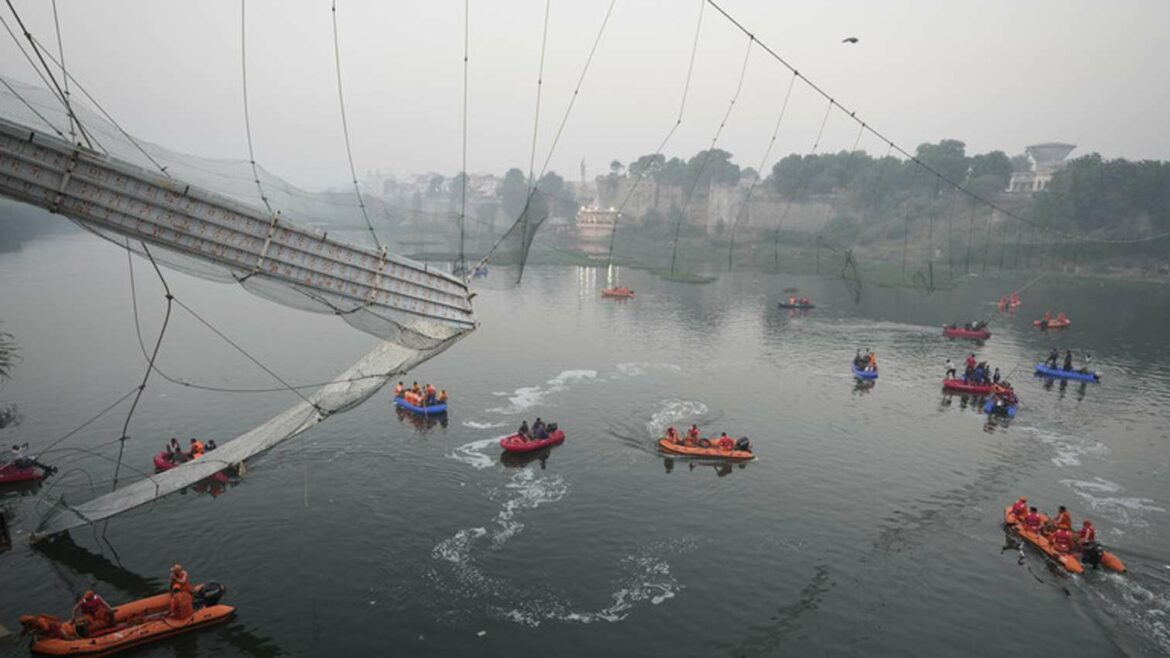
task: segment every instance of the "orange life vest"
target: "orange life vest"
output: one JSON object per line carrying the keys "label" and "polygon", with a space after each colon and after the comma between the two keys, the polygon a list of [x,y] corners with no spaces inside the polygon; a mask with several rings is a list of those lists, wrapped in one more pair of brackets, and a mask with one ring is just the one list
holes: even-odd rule
{"label": "orange life vest", "polygon": [[1064,511],[1059,513],[1054,521],[1054,525],[1058,528],[1062,528],[1071,530],[1072,526],[1071,518],[1068,512]]}
{"label": "orange life vest", "polygon": [[1095,530],[1093,526],[1084,526],[1079,532],[1079,539],[1082,544],[1095,541]]}
{"label": "orange life vest", "polygon": [[1052,545],[1057,551],[1064,552],[1070,552],[1072,547],[1071,542],[1071,534],[1068,529],[1061,527],[1052,535]]}
{"label": "orange life vest", "polygon": [[718,445],[721,449],[728,450],[732,450],[735,444],[734,440],[729,437],[725,436],[721,436],[718,441]]}
{"label": "orange life vest", "polygon": [[191,451],[191,459],[196,459],[202,456],[205,450],[205,448],[203,444],[197,440],[196,440],[191,443],[190,453]]}
{"label": "orange life vest", "polygon": [[1027,515],[1028,507],[1026,502],[1017,501],[1011,508],[1011,513],[1015,516],[1017,520],[1022,520]]}

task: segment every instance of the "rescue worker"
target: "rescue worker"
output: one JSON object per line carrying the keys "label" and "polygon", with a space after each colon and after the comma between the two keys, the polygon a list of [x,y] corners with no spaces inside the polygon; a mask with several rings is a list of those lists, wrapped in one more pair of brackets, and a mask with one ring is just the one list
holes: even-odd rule
{"label": "rescue worker", "polygon": [[394,386],[393,393],[395,398],[401,398],[405,391],[404,382],[400,381]]}
{"label": "rescue worker", "polygon": [[866,370],[871,371],[877,371],[876,353],[870,352],[868,356],[868,362]]}
{"label": "rescue worker", "polygon": [[1039,532],[1043,523],[1042,519],[1034,505],[1029,508],[1029,513],[1021,520],[1025,528],[1033,532]]}
{"label": "rescue worker", "polygon": [[194,613],[194,603],[192,594],[189,588],[184,588],[175,584],[171,590],[168,618],[178,620],[188,620]]}
{"label": "rescue worker", "polygon": [[170,583],[169,590],[174,591],[176,587],[187,591],[191,591],[192,587],[189,582],[188,575],[184,568],[178,562],[170,568]]}
{"label": "rescue worker", "polygon": [[700,438],[700,431],[695,424],[691,424],[693,425],[688,429],[686,436],[686,443],[689,445],[693,445],[697,443]]}
{"label": "rescue worker", "polygon": [[1058,528],[1064,528],[1070,530],[1072,529],[1072,522],[1071,517],[1065,506],[1061,505],[1058,509],[1058,513],[1052,522],[1053,527]]}
{"label": "rescue worker", "polygon": [[521,425],[518,430],[517,433],[522,439],[526,440],[530,440],[530,432],[528,424],[526,420],[523,420]]}
{"label": "rescue worker", "polygon": [[412,383],[411,392],[415,394],[416,396],[421,394],[421,390],[419,385],[416,381]]}
{"label": "rescue worker", "polygon": [[205,453],[205,448],[203,444],[195,438],[190,438],[190,451],[188,456],[191,461],[199,458]]}
{"label": "rescue worker", "polygon": [[1052,547],[1057,551],[1061,553],[1069,553],[1073,550],[1072,539],[1072,535],[1068,527],[1060,527],[1052,534],[1051,541]]}
{"label": "rescue worker", "polygon": [[534,439],[546,439],[548,436],[546,426],[542,419],[539,416],[534,422],[531,428],[531,434]]}
{"label": "rescue worker", "polygon": [[448,399],[448,395],[445,389],[444,389],[439,392],[438,398],[438,402],[442,404],[446,403]]}
{"label": "rescue worker", "polygon": [[955,366],[953,362],[950,358],[947,358],[945,364],[945,372],[944,377],[948,379],[952,379],[956,378],[956,370]]}
{"label": "rescue worker", "polygon": [[73,615],[75,628],[80,636],[84,637],[90,635],[94,632],[112,625],[114,612],[112,607],[101,597],[91,590],[87,590],[82,594],[74,608]]}
{"label": "rescue worker", "polygon": [[717,446],[722,450],[731,451],[734,447],[735,441],[728,436],[724,431],[716,442]]}
{"label": "rescue worker", "polygon": [[976,358],[972,352],[967,358],[965,363],[966,367],[966,371],[969,373],[973,372],[977,364]]}
{"label": "rescue worker", "polygon": [[998,367],[996,367],[993,374],[992,379],[992,384],[999,384],[1001,377],[1000,371]]}
{"label": "rescue worker", "polygon": [[677,431],[673,426],[670,426],[666,429],[665,436],[671,443],[677,444],[681,444],[682,441]]}
{"label": "rescue worker", "polygon": [[1089,543],[1095,542],[1095,528],[1090,520],[1086,519],[1083,523],[1082,527],[1078,533],[1078,544],[1082,547]]}
{"label": "rescue worker", "polygon": [[1048,357],[1046,360],[1046,365],[1051,368],[1056,368],[1059,357],[1059,352],[1057,348],[1053,347],[1050,352]]}
{"label": "rescue worker", "polygon": [[1028,511],[1027,499],[1025,497],[1021,497],[1011,506],[1011,514],[1020,522],[1027,515]]}

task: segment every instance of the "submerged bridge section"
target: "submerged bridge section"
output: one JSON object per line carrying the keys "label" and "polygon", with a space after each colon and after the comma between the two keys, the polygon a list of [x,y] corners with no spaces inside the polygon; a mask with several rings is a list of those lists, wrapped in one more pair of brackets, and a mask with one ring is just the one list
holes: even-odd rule
{"label": "submerged bridge section", "polygon": [[473,329],[476,324],[466,283],[455,277],[404,258],[330,238],[326,232],[301,227],[221,195],[0,118],[0,195],[36,205],[67,217],[127,248],[140,251],[143,243],[159,261],[205,278],[238,282],[257,294],[305,310],[336,314],[365,332],[418,349],[430,349],[455,334]]}

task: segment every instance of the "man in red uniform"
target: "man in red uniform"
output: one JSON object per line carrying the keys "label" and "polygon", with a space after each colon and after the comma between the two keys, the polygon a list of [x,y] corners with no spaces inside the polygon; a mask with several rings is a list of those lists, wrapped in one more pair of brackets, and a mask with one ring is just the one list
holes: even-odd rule
{"label": "man in red uniform", "polygon": [[1095,529],[1091,521],[1086,519],[1083,523],[1082,527],[1078,534],[1078,544],[1083,547],[1085,544],[1095,542]]}
{"label": "man in red uniform", "polygon": [[1033,506],[1029,508],[1029,513],[1022,518],[1022,523],[1026,529],[1038,533],[1043,523],[1036,507]]}
{"label": "man in red uniform", "polygon": [[1052,545],[1055,550],[1061,553],[1070,553],[1072,550],[1072,535],[1069,529],[1062,526],[1057,529],[1052,535],[1051,540]]}
{"label": "man in red uniform", "polygon": [[1028,507],[1026,497],[1022,497],[1011,506],[1011,514],[1015,517],[1017,521],[1021,521],[1028,514]]}

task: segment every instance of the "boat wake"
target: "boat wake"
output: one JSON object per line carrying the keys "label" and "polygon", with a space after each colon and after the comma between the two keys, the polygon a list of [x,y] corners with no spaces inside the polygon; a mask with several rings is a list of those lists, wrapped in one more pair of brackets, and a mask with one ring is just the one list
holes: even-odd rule
{"label": "boat wake", "polygon": [[488,409],[489,412],[511,415],[519,414],[541,403],[550,395],[567,390],[571,384],[579,381],[597,379],[597,370],[565,370],[555,377],[546,381],[543,385],[538,385],[518,388],[510,394],[506,394],[509,402],[507,406]]}
{"label": "boat wake", "polygon": [[474,429],[490,429],[506,427],[506,423],[479,422],[471,420],[462,421],[462,426]]}
{"label": "boat wake", "polygon": [[454,579],[442,577],[436,569],[429,574],[433,585],[447,594],[471,600],[482,599],[491,615],[533,628],[547,621],[558,621],[582,623],[617,622],[626,618],[634,607],[645,602],[658,605],[674,597],[683,587],[673,575],[664,554],[677,553],[693,549],[694,541],[682,540],[652,543],[621,559],[618,564],[619,574],[607,604],[599,610],[579,611],[562,594],[552,589],[518,585],[504,578],[486,574],[476,549],[483,546],[490,535],[490,551],[500,550],[526,527],[521,518],[524,511],[560,501],[568,494],[569,486],[561,476],[537,476],[537,471],[527,468],[516,473],[502,489],[509,494],[490,525],[462,529],[432,548],[432,558],[448,566]]}
{"label": "boat wake", "polygon": [[1158,512],[1165,513],[1167,509],[1154,505],[1155,501],[1148,498],[1118,496],[1124,490],[1120,485],[1096,476],[1092,481],[1065,479],[1059,482],[1070,487],[1076,495],[1084,499],[1094,511],[1107,518],[1113,523],[1137,528],[1146,527],[1150,524],[1144,517],[1146,512]]}
{"label": "boat wake", "polygon": [[1036,439],[1052,448],[1055,454],[1051,459],[1052,463],[1059,467],[1072,467],[1081,465],[1083,456],[1103,456],[1109,453],[1109,448],[1097,440],[1056,433],[1034,428],[1024,428]]}
{"label": "boat wake", "polygon": [[667,426],[679,423],[684,420],[696,422],[709,411],[708,407],[700,401],[676,399],[668,399],[661,401],[659,410],[654,413],[646,424],[647,433],[656,438],[662,436]]}
{"label": "boat wake", "polygon": [[635,377],[645,375],[650,370],[666,370],[677,373],[682,371],[681,367],[675,364],[665,363],[629,362],[617,364],[616,367],[617,373],[610,376],[610,379],[617,379],[623,377]]}
{"label": "boat wake", "polygon": [[484,453],[483,450],[498,444],[502,436],[475,441],[456,448],[446,456],[478,469],[484,469],[489,468],[497,464],[496,459]]}

